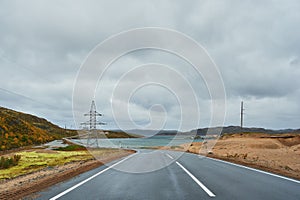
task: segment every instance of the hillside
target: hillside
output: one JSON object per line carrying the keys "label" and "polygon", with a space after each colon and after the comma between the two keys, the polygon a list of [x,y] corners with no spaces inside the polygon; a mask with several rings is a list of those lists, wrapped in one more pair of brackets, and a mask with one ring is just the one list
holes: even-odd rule
{"label": "hillside", "polygon": [[129,134],[125,132],[121,131],[104,131],[107,132],[106,137],[109,138],[136,138],[141,137],[141,136],[133,134]]}
{"label": "hillside", "polygon": [[0,107],[0,150],[8,150],[13,148],[17,148],[22,146],[35,145],[41,144],[47,142],[57,139],[61,139],[63,137],[69,136],[77,134],[75,131],[63,129],[51,123],[45,119],[37,117],[32,115],[19,112],[12,110],[6,108]]}
{"label": "hillside", "polygon": [[[105,139],[110,138],[108,139],[115,138],[137,138],[142,137],[142,136],[135,134],[128,133],[120,130],[97,130],[97,137],[100,139]],[[70,138],[88,138],[89,131],[85,130],[79,130],[76,132],[79,134]],[[94,136],[96,136],[95,134]]]}

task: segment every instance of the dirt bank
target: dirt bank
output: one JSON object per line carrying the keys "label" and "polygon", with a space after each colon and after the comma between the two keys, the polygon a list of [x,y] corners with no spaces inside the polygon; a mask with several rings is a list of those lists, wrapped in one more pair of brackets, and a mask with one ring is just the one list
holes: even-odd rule
{"label": "dirt bank", "polygon": [[[294,134],[268,135],[269,134],[234,134],[221,137],[218,141],[209,141],[207,143],[197,142],[191,144],[185,144],[171,150],[188,151],[186,152],[196,153],[207,152],[211,151],[208,156],[256,168],[293,178],[300,180],[300,135]],[[216,142],[215,147],[213,145]],[[213,149],[209,148],[213,146]]]}

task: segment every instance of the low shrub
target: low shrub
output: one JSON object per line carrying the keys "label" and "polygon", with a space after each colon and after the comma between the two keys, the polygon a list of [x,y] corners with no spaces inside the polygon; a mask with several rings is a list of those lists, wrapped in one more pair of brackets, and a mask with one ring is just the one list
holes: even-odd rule
{"label": "low shrub", "polygon": [[83,146],[77,145],[69,145],[65,147],[60,147],[54,150],[63,151],[80,151],[85,150],[87,149]]}
{"label": "low shrub", "polygon": [[10,157],[1,157],[0,160],[0,169],[7,169],[13,166],[19,165],[18,164],[19,160],[21,159],[21,155],[16,155],[18,154],[14,155]]}

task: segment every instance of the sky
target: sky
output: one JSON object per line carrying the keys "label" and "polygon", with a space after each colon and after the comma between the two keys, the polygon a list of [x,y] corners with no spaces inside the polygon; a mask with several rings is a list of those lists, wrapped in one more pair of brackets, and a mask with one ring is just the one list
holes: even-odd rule
{"label": "sky", "polygon": [[[275,1],[230,1],[204,0],[198,1],[160,0],[148,1],[143,0],[121,1],[49,1],[25,1],[3,0],[0,4],[0,67],[1,71],[0,88],[0,106],[40,116],[62,127],[81,128],[80,121],[85,121],[84,112],[88,112],[92,98],[81,93],[79,100],[84,99],[74,118],[74,88],[80,76],[81,70],[93,49],[99,44],[114,35],[127,30],[148,27],[156,27],[180,32],[191,38],[203,47],[218,68],[226,95],[226,111],[223,125],[240,125],[240,102],[243,101],[245,110],[244,125],[248,127],[261,127],[275,129],[300,128],[300,4],[299,0]],[[176,129],[187,130],[199,127],[209,127],[211,120],[211,97],[204,77],[197,75],[190,64],[172,53],[151,49],[144,49],[124,55],[112,63],[104,77],[99,81],[93,90],[98,111],[104,115],[100,119],[106,123],[105,129],[134,129],[138,128],[155,129]],[[82,87],[88,86],[95,75],[92,70],[81,83]],[[153,84],[141,84],[141,80],[153,81]],[[182,109],[187,115],[182,121]]]}

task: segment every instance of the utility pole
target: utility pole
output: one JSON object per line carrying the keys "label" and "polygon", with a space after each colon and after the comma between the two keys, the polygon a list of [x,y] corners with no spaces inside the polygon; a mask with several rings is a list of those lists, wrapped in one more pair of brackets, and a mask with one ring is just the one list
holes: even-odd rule
{"label": "utility pole", "polygon": [[[97,125],[105,125],[105,123],[98,121],[97,122],[97,117],[100,116],[102,116],[103,115],[99,113],[96,111],[96,107],[94,99],[91,104],[90,111],[87,113],[83,115],[89,117],[89,119],[87,122],[81,123],[81,125],[88,126],[88,133],[87,146],[92,145],[95,143],[98,148],[98,140]],[[90,141],[91,139],[95,139],[95,142],[91,143]]]}
{"label": "utility pole", "polygon": [[244,112],[243,101],[241,101],[241,105],[240,118],[241,119],[240,123],[241,131],[243,128],[243,118]]}

